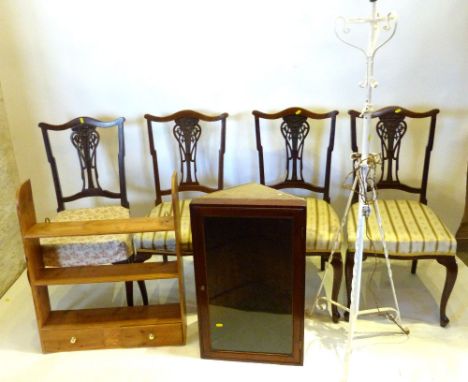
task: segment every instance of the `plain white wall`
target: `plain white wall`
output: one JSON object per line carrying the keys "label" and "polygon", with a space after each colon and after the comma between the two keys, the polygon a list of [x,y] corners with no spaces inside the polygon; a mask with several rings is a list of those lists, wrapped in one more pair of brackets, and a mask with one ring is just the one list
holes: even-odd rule
{"label": "plain white wall", "polygon": [[[225,174],[226,186],[258,180],[252,109],[272,112],[291,106],[300,106],[319,111],[339,109],[332,175],[332,203],[341,214],[347,192],[340,187],[350,168],[348,109],[362,107],[365,92],[356,85],[364,76],[364,58],[357,52],[339,42],[334,35],[335,18],[340,15],[366,16],[370,10],[369,2],[364,0],[320,1],[316,0],[262,1],[209,0],[133,1],[101,0],[1,0],[0,5],[0,77],[21,180],[31,177],[39,218],[52,215],[56,207],[55,196],[38,122],[63,123],[75,117],[84,115],[107,119],[126,116],[127,181],[132,215],[143,215],[151,208],[154,197],[151,165],[143,115],[147,113],[164,115],[187,107],[211,114],[229,112]],[[375,93],[376,108],[396,104],[415,110],[441,108],[430,172],[429,203],[454,232],[460,222],[464,201],[468,149],[468,87],[466,38],[468,34],[468,2],[464,0],[381,0],[377,3],[382,14],[394,10],[399,16],[399,26],[394,39],[378,53],[376,64],[376,77],[380,84]],[[267,156],[283,155],[283,147],[277,142]],[[104,184],[116,168],[109,167],[100,174]],[[168,179],[173,164],[163,161],[164,176]],[[417,147],[421,137],[413,136],[409,142],[410,147]],[[71,181],[71,172],[65,168],[64,185]],[[404,164],[415,173],[411,155]],[[76,155],[59,150],[57,160],[69,155]],[[312,165],[318,170],[323,162]]]}

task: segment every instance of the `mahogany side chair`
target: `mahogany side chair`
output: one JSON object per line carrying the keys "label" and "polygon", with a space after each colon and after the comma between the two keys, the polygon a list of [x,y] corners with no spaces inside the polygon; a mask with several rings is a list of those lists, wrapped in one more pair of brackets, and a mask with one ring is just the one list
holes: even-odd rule
{"label": "mahogany side chair", "polygon": [[[265,136],[267,128],[269,136],[280,137],[284,141],[286,164],[285,171],[278,175],[282,180],[267,186],[277,189],[286,189],[305,190],[323,195],[321,200],[311,195],[307,197],[306,255],[321,256],[321,269],[324,269],[325,262],[331,252],[339,225],[339,218],[330,203],[330,183],[332,156],[334,147],[336,116],[339,111],[332,111],[325,113],[317,113],[298,107],[292,107],[276,113],[270,114],[258,111],[252,111],[255,118],[256,143],[258,152],[260,183],[266,185],[265,172],[264,152],[261,138],[263,129]],[[317,185],[305,180],[303,169],[305,161],[304,150],[306,139],[311,140],[317,138],[317,134],[308,134],[315,128],[314,133],[318,131],[318,126],[323,119],[329,125],[328,146],[326,150],[325,169],[322,184]],[[337,301],[343,272],[341,254],[339,249],[331,261],[333,268],[333,276],[332,299]],[[340,316],[336,306],[332,304],[332,318],[334,322],[338,321]],[[278,174],[278,168],[272,168],[269,173]],[[271,120],[267,127],[267,120]]]}
{"label": "mahogany side chair", "polygon": [[[129,203],[127,199],[124,159],[125,153],[124,130],[124,117],[115,120],[106,122],[87,117],[80,117],[60,125],[54,125],[46,123],[40,123],[47,156],[51,168],[56,197],[58,206],[57,215],[49,220],[56,222],[93,220],[122,219],[129,218]],[[124,264],[133,262],[134,258],[131,234],[118,234],[117,235],[81,236],[54,238],[44,238],[40,240],[43,256],[44,265],[48,267],[83,267],[107,264]],[[61,131],[70,132],[70,150],[66,157],[60,156],[64,161],[77,154],[81,178],[81,189],[67,197],[63,193],[56,158],[53,153],[49,132],[57,133]],[[97,150],[101,140],[99,132],[103,129],[108,130],[112,128],[117,129],[118,143],[118,173],[119,187],[118,191],[110,191],[102,188],[99,181]],[[102,197],[118,200],[120,205],[109,205],[85,208],[65,209],[65,204],[84,198],[93,198]],[[133,284],[130,280],[125,282],[127,302],[129,306],[133,306]],[[138,281],[144,305],[148,303],[145,285],[143,281]]]}
{"label": "mahogany side chair", "polygon": [[[162,187],[159,164],[158,160],[162,162],[157,153],[157,135],[161,136],[164,129],[172,129],[173,147],[176,147],[179,155],[179,165],[180,173],[179,192],[194,191],[209,193],[223,189],[224,167],[224,161],[227,113],[212,116],[191,110],[183,110],[167,116],[157,116],[149,114],[144,115],[147,123],[150,153],[152,158],[155,192],[156,196],[155,205],[150,212],[149,217],[170,215],[172,207],[170,201],[163,201],[163,197],[170,196],[171,189]],[[147,232],[134,235],[134,244],[138,261],[145,261],[153,255],[162,255],[165,262],[168,255],[175,255],[176,242],[174,231],[167,232]],[[217,155],[217,169],[213,170],[213,175],[205,174],[201,182],[199,178],[197,163],[199,143],[206,136],[205,140],[212,141],[213,136],[206,133],[207,129],[218,131],[219,143],[219,149]],[[181,229],[180,242],[182,255],[193,255],[189,204],[191,203],[191,198],[179,199],[181,219]],[[216,185],[208,185],[208,178],[216,178]],[[208,158],[211,153],[203,152]]]}
{"label": "mahogany side chair", "polygon": [[[438,110],[434,109],[426,112],[416,112],[397,106],[389,106],[374,112],[371,117],[376,120],[375,130],[379,139],[381,160],[380,166],[381,174],[379,179],[375,179],[376,189],[391,189],[419,195],[419,200],[382,199],[378,199],[385,237],[390,259],[412,260],[411,273],[415,274],[418,260],[435,260],[446,268],[446,277],[440,305],[440,324],[443,328],[450,322],[446,314],[446,306],[457,277],[458,267],[456,260],[456,241],[454,236],[431,208],[427,204],[427,192],[430,158],[433,146]],[[402,141],[410,127],[418,131],[417,143],[423,142],[424,127],[428,131],[421,178],[419,185],[410,185],[400,180],[401,155],[404,150]],[[348,217],[347,227],[348,239],[348,249],[346,257],[345,274],[349,307],[354,261],[354,250],[356,242],[356,230],[358,215],[358,205],[354,203]],[[364,258],[368,256],[384,257],[383,247],[380,238],[376,216],[373,212],[366,222],[366,238],[364,238]],[[350,109],[351,147],[354,153],[358,153],[356,125],[361,113]],[[414,175],[418,168],[414,159],[408,165]]]}

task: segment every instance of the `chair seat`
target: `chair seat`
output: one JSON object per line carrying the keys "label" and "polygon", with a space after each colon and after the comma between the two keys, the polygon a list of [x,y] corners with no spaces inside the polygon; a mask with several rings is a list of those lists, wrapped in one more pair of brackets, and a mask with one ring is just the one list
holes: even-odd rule
{"label": "chair seat", "polygon": [[[113,235],[80,236],[70,237],[61,237],[40,239],[40,243],[43,248],[43,258],[45,266],[62,267],[108,264],[126,260],[132,253],[132,248],[131,235],[127,234],[117,234]],[[129,218],[129,210],[121,206],[106,206],[102,207],[75,209],[65,210],[58,213],[51,221],[56,222],[119,219]]]}
{"label": "chair seat", "polygon": [[312,198],[306,198],[307,204],[307,217],[306,240],[306,253],[323,252],[330,252],[333,246],[337,231],[339,227],[339,220],[336,213],[330,204],[323,200]]}
{"label": "chair seat", "polygon": [[[141,249],[153,251],[159,253],[175,253],[175,231],[167,231],[165,232],[149,232],[134,234],[133,239],[134,248],[137,251]],[[180,213],[181,217],[181,238],[180,242],[182,252],[188,253],[192,253],[192,239],[190,217],[190,211],[189,206],[192,199],[187,199],[183,200],[179,200]],[[172,215],[172,202],[163,202],[152,209],[148,217],[159,217]]]}
{"label": "chair seat", "polygon": [[[322,200],[311,198],[306,198],[307,202],[307,215],[306,250],[308,253],[319,252],[329,252],[333,245],[333,241],[339,226],[339,220],[337,215],[330,204]],[[173,230],[166,232],[151,232],[134,234],[134,247],[136,250],[141,249],[150,250],[163,253],[175,251],[175,238]],[[188,199],[179,201],[181,214],[181,248],[183,252],[192,252],[192,239],[190,221],[190,211],[189,207],[191,200]],[[171,202],[164,202],[153,208],[149,217],[158,217],[172,214]]]}
{"label": "chair seat", "polygon": [[[378,205],[382,218],[383,227],[385,234],[385,239],[389,254],[399,256],[409,256],[414,257],[428,255],[443,255],[454,256],[456,252],[456,242],[455,238],[443,223],[429,207],[416,201],[406,200],[380,200]],[[378,229],[376,215],[373,211],[368,219],[366,236],[364,240],[364,251],[370,253],[384,253]],[[358,213],[358,204],[354,204],[348,217],[347,227],[349,248],[354,250],[356,241],[356,232]]]}

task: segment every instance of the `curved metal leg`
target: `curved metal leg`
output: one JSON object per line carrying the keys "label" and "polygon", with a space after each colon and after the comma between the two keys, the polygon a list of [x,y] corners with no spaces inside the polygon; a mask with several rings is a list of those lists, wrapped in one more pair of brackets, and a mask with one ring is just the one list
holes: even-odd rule
{"label": "curved metal leg", "polygon": [[446,267],[446,277],[444,287],[442,294],[440,306],[440,327],[446,327],[449,322],[449,319],[446,315],[446,309],[447,303],[453,289],[455,282],[457,278],[458,270],[458,266],[456,262],[455,256],[446,256],[437,258],[437,262]]}

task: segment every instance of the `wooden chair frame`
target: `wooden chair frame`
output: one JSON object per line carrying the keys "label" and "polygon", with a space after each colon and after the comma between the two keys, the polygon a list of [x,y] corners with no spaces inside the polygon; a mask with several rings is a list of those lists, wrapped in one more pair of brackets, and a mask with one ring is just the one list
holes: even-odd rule
{"label": "wooden chair frame", "polygon": [[[65,203],[88,197],[104,197],[114,199],[120,199],[120,204],[122,207],[129,208],[129,203],[127,198],[124,156],[125,158],[125,150],[124,127],[125,118],[121,117],[115,120],[106,122],[101,121],[88,117],[78,117],[64,124],[56,125],[45,123],[39,123],[42,133],[47,156],[51,169],[58,207],[57,212],[65,210]],[[63,195],[60,178],[49,135],[49,131],[64,131],[71,130],[70,141],[75,148],[80,165],[82,183],[82,187],[80,191],[68,196]],[[103,189],[100,185],[98,171],[96,163],[97,150],[100,140],[98,129],[109,129],[116,127],[118,130],[118,146],[119,191],[115,192]],[[133,282],[125,282],[127,301],[129,306],[133,305]],[[145,283],[141,281],[138,283],[142,297],[143,304],[148,305],[148,300]],[[119,265],[135,261],[133,253],[127,260],[117,262],[114,264]]]}
{"label": "wooden chair frame", "polygon": [[[397,106],[389,106],[372,113],[372,118],[378,118],[379,122],[376,127],[377,133],[381,141],[382,154],[381,177],[376,184],[377,189],[394,189],[416,194],[419,194],[419,202],[427,205],[427,187],[431,152],[433,148],[437,115],[440,111],[436,109],[425,112],[416,112]],[[430,118],[429,134],[424,159],[424,163],[420,187],[410,186],[401,182],[398,176],[400,147],[402,139],[407,129],[406,118]],[[391,259],[412,260],[411,274],[416,272],[417,263],[418,259],[434,259],[446,268],[446,276],[440,304],[440,325],[444,327],[450,322],[446,314],[446,306],[457,277],[458,267],[455,256],[429,254],[425,256],[398,255],[390,255]],[[345,277],[348,301],[349,306],[354,263],[354,250],[348,248],[346,257],[345,270]],[[356,130],[357,118],[361,118],[361,112],[350,110],[351,144],[352,152],[359,152],[356,136]],[[364,260],[367,256],[384,257],[384,254],[364,253]]]}
{"label": "wooden chair frame", "polygon": [[[60,125],[53,125],[45,123],[39,123],[39,127],[41,128],[47,156],[51,168],[58,206],[57,212],[63,211],[66,203],[85,197],[94,197],[98,196],[116,199],[120,199],[120,203],[124,208],[129,208],[129,203],[127,198],[124,156],[125,158],[124,123],[125,119],[122,117],[112,121],[106,122],[87,117],[79,117]],[[71,141],[77,151],[80,164],[83,185],[81,191],[69,196],[63,196],[60,179],[55,158],[53,155],[49,135],[49,131],[63,131],[66,130],[72,130]],[[96,165],[96,150],[99,143],[99,133],[95,130],[98,128],[111,128],[116,126],[118,129],[118,139],[119,147],[118,156],[119,178],[119,192],[114,192],[102,189],[99,183],[99,177]]]}
{"label": "wooden chair frame", "polygon": [[[337,111],[333,111],[326,113],[315,113],[300,107],[290,107],[279,112],[270,114],[255,110],[252,113],[255,119],[256,146],[258,153],[260,183],[265,185],[265,177],[263,147],[261,139],[261,119],[272,120],[283,119],[283,123],[281,127],[281,131],[285,140],[287,159],[287,172],[285,180],[275,184],[267,186],[277,189],[294,188],[303,189],[323,194],[323,200],[330,204],[330,183],[332,154],[334,147],[335,131]],[[307,122],[308,119],[317,120],[330,119],[330,128],[329,141],[327,151],[325,177],[323,185],[316,185],[304,181],[302,172],[303,166],[303,159],[302,154],[304,142],[308,134],[310,127]],[[341,283],[343,271],[342,259],[340,253],[335,253],[331,262],[333,267],[334,272],[332,292],[332,299],[337,301]],[[329,257],[330,253],[306,253],[306,255],[317,255],[321,257],[321,270],[324,270],[326,259]],[[338,321],[340,316],[337,308],[334,304],[332,307],[332,317],[334,322]]]}
{"label": "wooden chair frame", "polygon": [[[167,116],[157,116],[146,113],[144,117],[147,121],[147,125],[150,149],[150,153],[152,157],[154,179],[156,196],[155,205],[162,203],[162,197],[166,195],[170,195],[170,189],[161,189],[161,185],[159,173],[158,160],[154,133],[155,123],[174,122],[173,131],[174,136],[179,145],[180,159],[180,167],[181,177],[179,187],[179,191],[199,191],[207,193],[223,189],[224,169],[224,161],[227,112],[213,117],[191,110],[183,110]],[[196,160],[198,140],[202,132],[199,121],[210,122],[221,122],[220,143],[220,147],[218,155],[218,183],[216,188],[210,187],[202,184],[198,181],[197,174]]]}
{"label": "wooden chair frame", "polygon": [[[162,123],[173,122],[172,131],[175,139],[178,143],[180,158],[180,168],[181,178],[178,187],[178,191],[198,191],[208,193],[223,189],[224,175],[224,159],[226,136],[226,121],[228,117],[228,113],[223,113],[218,115],[212,116],[204,114],[191,110],[183,110],[166,116],[157,116],[150,114],[145,114],[144,117],[147,122],[147,129],[148,133],[150,154],[152,158],[153,170],[153,176],[155,188],[155,206],[160,205],[163,201],[163,197],[171,193],[171,189],[162,189],[161,185],[155,134],[156,125]],[[216,122],[220,122],[220,145],[218,155],[218,176],[217,187],[210,187],[199,182],[197,176],[197,157],[198,141],[202,133],[202,128],[199,123],[201,121],[211,123]],[[159,251],[151,249],[142,249],[140,248],[136,250],[136,261],[140,262],[148,260],[153,254],[161,254],[166,262],[168,257],[174,254],[172,251]],[[182,250],[182,255],[193,255],[192,251],[186,251]]]}

